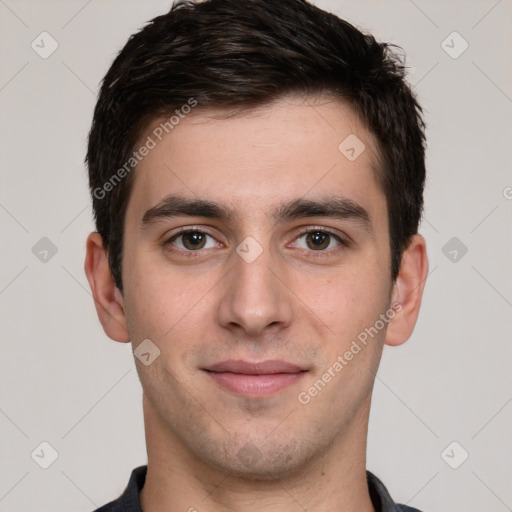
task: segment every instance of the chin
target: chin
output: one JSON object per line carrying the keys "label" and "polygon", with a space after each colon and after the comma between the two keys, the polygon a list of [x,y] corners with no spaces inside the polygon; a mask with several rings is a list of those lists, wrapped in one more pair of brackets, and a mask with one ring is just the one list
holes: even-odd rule
{"label": "chin", "polygon": [[308,456],[307,451],[317,454],[315,447],[310,450],[301,449],[299,441],[287,439],[279,443],[275,438],[273,443],[258,441],[252,442],[248,440],[242,444],[232,443],[220,452],[216,450],[208,453],[203,452],[202,455],[210,465],[221,471],[241,479],[254,482],[258,481],[265,482],[284,479],[298,475],[310,465],[312,456]]}

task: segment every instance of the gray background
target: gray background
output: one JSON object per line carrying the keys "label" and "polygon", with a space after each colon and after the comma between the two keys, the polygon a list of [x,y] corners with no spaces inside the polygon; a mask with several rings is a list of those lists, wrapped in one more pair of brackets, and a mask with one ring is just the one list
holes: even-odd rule
{"label": "gray background", "polygon": [[[146,463],[140,388],[129,344],[116,343],[107,338],[99,324],[83,268],[86,235],[94,229],[83,158],[99,81],[128,36],[151,18],[168,10],[169,1],[41,1],[0,0],[0,45],[1,169],[0,208],[2,262],[0,269],[1,360],[0,367],[0,511],[88,511],[113,499],[123,490],[133,467]],[[368,467],[384,481],[395,499],[427,511],[501,512],[512,509],[512,446],[511,325],[512,183],[511,166],[512,68],[510,60],[512,17],[512,1],[324,1],[316,2],[383,39],[402,45],[408,57],[410,80],[426,110],[429,144],[425,218],[420,232],[427,238],[431,269],[419,322],[412,338],[403,347],[386,347],[375,387],[369,437]],[[31,48],[32,41],[47,52],[52,42],[38,35],[45,30],[58,42],[58,49],[45,60]],[[46,441],[59,455],[47,470],[39,466],[51,462],[51,449],[39,443]],[[470,46],[460,56],[465,40]]]}

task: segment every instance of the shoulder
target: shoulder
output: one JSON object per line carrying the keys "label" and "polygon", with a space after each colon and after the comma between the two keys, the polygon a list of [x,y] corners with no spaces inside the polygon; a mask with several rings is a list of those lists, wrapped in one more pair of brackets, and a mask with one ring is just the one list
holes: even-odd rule
{"label": "shoulder", "polygon": [[117,510],[119,510],[118,505],[115,503],[119,500],[115,500],[95,510],[94,512],[114,512]]}
{"label": "shoulder", "polygon": [[129,481],[123,493],[115,500],[110,502],[95,510],[94,512],[142,512],[140,507],[139,494],[144,484],[147,470],[147,466],[139,466],[132,471]]}
{"label": "shoulder", "polygon": [[420,510],[406,505],[395,503],[384,484],[376,475],[367,470],[367,480],[370,496],[376,512],[421,512]]}

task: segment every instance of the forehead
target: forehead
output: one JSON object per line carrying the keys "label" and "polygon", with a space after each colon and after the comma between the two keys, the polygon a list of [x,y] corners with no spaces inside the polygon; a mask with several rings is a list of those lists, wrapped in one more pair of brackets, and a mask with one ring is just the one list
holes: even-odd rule
{"label": "forehead", "polygon": [[[381,203],[384,199],[377,182],[378,162],[375,139],[366,128],[352,107],[340,101],[322,97],[305,98],[287,97],[266,105],[236,113],[227,109],[198,108],[187,115],[175,116],[172,124],[166,119],[156,119],[147,126],[136,147],[146,144],[152,147],[136,166],[128,213],[153,206],[171,193],[193,198],[209,199],[229,205],[234,211],[265,209],[271,203],[275,204],[304,197],[310,198],[337,193],[357,202],[363,202],[373,195],[380,196]],[[379,204],[370,204],[370,210]]]}

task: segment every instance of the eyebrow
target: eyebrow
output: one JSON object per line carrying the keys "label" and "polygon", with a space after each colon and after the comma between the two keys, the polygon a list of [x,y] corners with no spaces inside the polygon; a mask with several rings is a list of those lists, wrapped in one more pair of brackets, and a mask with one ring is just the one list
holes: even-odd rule
{"label": "eyebrow", "polygon": [[[371,221],[368,212],[360,205],[354,201],[343,197],[334,196],[316,200],[308,200],[300,198],[270,209],[270,213],[275,223],[281,223],[287,221],[316,216],[335,218],[341,220],[353,220],[359,223],[367,230],[371,230]],[[233,209],[215,202],[201,199],[190,199],[175,195],[171,195],[166,197],[159,203],[145,212],[142,218],[142,228],[145,228],[159,220],[183,216],[200,217],[215,219],[228,223],[234,220],[236,216]]]}
{"label": "eyebrow", "polygon": [[349,219],[354,220],[361,224],[365,229],[370,230],[371,226],[371,222],[370,217],[366,209],[354,201],[346,198],[336,196],[318,200],[306,200],[302,198],[290,202],[273,209],[272,215],[276,223],[314,216],[327,217],[343,220]]}
{"label": "eyebrow", "polygon": [[164,198],[160,203],[146,211],[142,218],[142,226],[143,228],[152,224],[158,220],[182,216],[191,216],[204,217],[221,220],[221,221],[228,222],[232,220],[234,216],[234,212],[229,208],[214,202],[200,199],[189,199],[179,196],[171,195]]}

